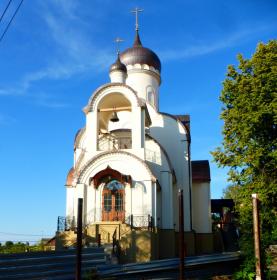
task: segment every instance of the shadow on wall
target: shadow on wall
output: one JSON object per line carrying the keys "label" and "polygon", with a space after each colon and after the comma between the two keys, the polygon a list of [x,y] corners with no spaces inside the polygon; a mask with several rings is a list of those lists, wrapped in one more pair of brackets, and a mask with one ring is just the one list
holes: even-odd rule
{"label": "shadow on wall", "polygon": [[77,236],[75,232],[70,230],[70,231],[57,232],[56,235],[56,250],[62,250],[66,248],[72,247],[76,247],[76,244]]}
{"label": "shadow on wall", "polygon": [[[174,116],[170,116],[169,114],[162,113],[163,115],[163,127],[157,126],[151,126],[150,130],[153,137],[159,139],[168,138],[169,142],[170,141],[174,140],[171,138],[175,135],[179,137],[185,137],[185,133],[180,132],[180,126],[179,128],[180,123],[176,120]],[[172,137],[167,137],[170,135]],[[174,147],[174,142],[173,145]]]}
{"label": "shadow on wall", "polygon": [[153,231],[136,230],[132,230],[130,233],[123,237],[121,239],[119,243],[120,247],[120,263],[140,262],[144,262],[152,260],[157,259],[157,249],[158,239],[157,232]]}

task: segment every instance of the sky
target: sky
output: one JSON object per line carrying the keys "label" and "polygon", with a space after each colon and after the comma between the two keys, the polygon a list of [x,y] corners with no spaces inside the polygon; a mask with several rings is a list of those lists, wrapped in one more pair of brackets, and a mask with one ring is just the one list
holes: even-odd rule
{"label": "sky", "polygon": [[[116,47],[113,41],[118,36],[124,40],[120,47],[122,51],[133,44],[135,23],[134,15],[130,11],[136,6],[145,10],[139,15],[140,34],[143,45],[155,51],[162,63],[162,82],[160,90],[160,111],[175,114],[189,114],[191,119],[192,160],[209,159],[211,168],[211,198],[221,198],[227,184],[227,170],[218,168],[212,160],[211,152],[223,142],[221,132],[223,124],[219,117],[222,105],[219,98],[228,65],[232,64],[237,65],[236,54],[241,53],[245,58],[250,58],[259,42],[267,42],[271,39],[276,39],[277,21],[277,1],[263,0],[226,1],[200,0],[143,1],[87,0],[25,0],[0,44],[0,196],[0,241],[11,240],[31,241],[54,235],[57,224],[57,216],[65,216],[65,181],[67,173],[73,163],[73,145],[75,133],[85,124],[85,116],[82,109],[96,88],[109,81],[108,71],[116,56]],[[21,0],[14,0],[0,23],[0,34],[2,34],[7,24]],[[9,0],[0,0],[0,15],[4,10]]]}

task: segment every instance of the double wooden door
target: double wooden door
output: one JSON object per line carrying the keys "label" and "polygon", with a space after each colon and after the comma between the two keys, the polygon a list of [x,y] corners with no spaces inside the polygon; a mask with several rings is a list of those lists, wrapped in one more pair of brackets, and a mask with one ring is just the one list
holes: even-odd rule
{"label": "double wooden door", "polygon": [[125,216],[124,213],[124,200],[125,196],[124,192],[124,188],[122,184],[115,180],[113,180],[104,187],[102,194],[102,220],[105,221],[124,221]]}

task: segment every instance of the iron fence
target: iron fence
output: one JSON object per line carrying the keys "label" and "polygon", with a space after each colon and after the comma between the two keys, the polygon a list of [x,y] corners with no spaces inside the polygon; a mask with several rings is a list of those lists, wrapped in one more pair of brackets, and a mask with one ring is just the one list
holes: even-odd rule
{"label": "iron fence", "polygon": [[125,216],[125,223],[129,225],[133,228],[145,228],[152,229],[154,225],[153,222],[153,218],[152,216],[148,214],[149,215],[136,215],[130,214]]}
{"label": "iron fence", "polygon": [[131,137],[121,137],[119,136],[115,137],[111,135],[104,135],[99,139],[98,144],[98,149],[104,151],[116,150],[125,149],[131,149],[132,147],[132,141]]}
{"label": "iron fence", "polygon": [[[145,214],[140,215],[132,214],[125,213],[125,217],[123,221],[126,224],[131,226],[131,228],[146,228],[149,230],[153,228],[154,226],[153,216]],[[76,231],[77,225],[76,219],[73,215],[73,217],[66,216],[68,217],[60,216],[58,217],[57,226],[57,231],[60,232],[65,231],[72,230]],[[97,208],[92,210],[86,215],[85,216],[85,221],[83,225],[83,227],[85,227],[96,222],[103,221],[100,209]]]}
{"label": "iron fence", "polygon": [[77,226],[74,215],[73,217],[69,217],[59,216],[58,218],[57,227],[57,231],[59,232],[71,230],[76,230],[76,228]]}

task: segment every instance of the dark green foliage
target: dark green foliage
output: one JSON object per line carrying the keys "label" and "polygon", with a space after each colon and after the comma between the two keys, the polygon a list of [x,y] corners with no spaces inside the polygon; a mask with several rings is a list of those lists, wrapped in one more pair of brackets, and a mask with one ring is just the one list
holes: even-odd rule
{"label": "dark green foliage", "polygon": [[260,43],[251,59],[244,59],[242,55],[238,55],[239,67],[229,66],[226,79],[223,83],[223,88],[220,98],[223,104],[221,118],[224,122],[223,134],[224,138],[222,145],[212,153],[219,166],[229,167],[229,180],[231,184],[225,192],[226,197],[234,199],[239,218],[239,223],[241,234],[240,245],[245,257],[244,269],[236,276],[240,279],[251,279],[254,268],[252,210],[251,193],[257,193],[261,202],[260,208],[262,249],[263,253],[268,246],[277,242],[277,174],[276,170],[277,162],[277,43],[275,39],[266,44]]}
{"label": "dark green foliage", "polygon": [[15,243],[12,242],[12,241],[9,241],[5,242],[5,245],[1,245],[0,248],[0,254],[6,254],[17,253],[30,252],[39,251],[43,251],[43,245],[40,243],[30,246],[28,242],[26,243],[19,242]]}

